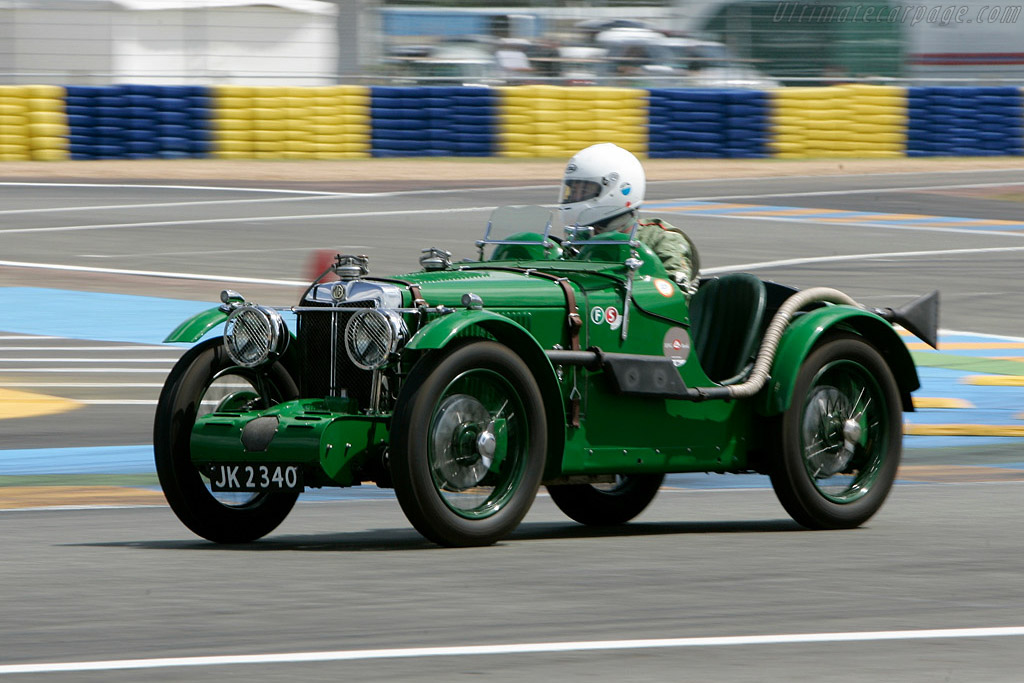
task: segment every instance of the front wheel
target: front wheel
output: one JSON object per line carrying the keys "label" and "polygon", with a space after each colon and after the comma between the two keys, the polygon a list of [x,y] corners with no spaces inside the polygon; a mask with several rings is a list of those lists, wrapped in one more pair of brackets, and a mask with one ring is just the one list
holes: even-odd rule
{"label": "front wheel", "polygon": [[208,479],[192,464],[190,450],[191,433],[197,417],[217,410],[243,410],[266,407],[297,396],[298,390],[288,372],[278,363],[257,370],[235,366],[228,357],[220,337],[200,344],[186,352],[172,370],[164,386],[157,406],[154,427],[154,449],[158,478],[169,505],[184,525],[201,537],[220,543],[248,542],[262,537],[278,526],[291,510],[298,496],[297,492],[273,491],[258,493],[216,493],[211,490]]}
{"label": "front wheel", "polygon": [[513,531],[532,505],[543,473],[547,438],[543,399],[533,375],[520,357],[503,345],[489,341],[475,341],[422,359],[413,369],[399,398],[393,419],[390,463],[395,491],[403,511],[416,529],[428,539],[445,546],[475,546],[492,544]]}
{"label": "front wheel", "polygon": [[862,338],[851,335],[837,335],[819,346],[806,359],[798,374],[790,408],[779,417],[778,448],[772,467],[771,480],[778,499],[795,521],[811,529],[836,529],[858,527],[874,515],[884,502],[894,482],[901,455],[902,436],[900,395],[891,370],[876,350]]}
{"label": "front wheel", "polygon": [[664,478],[664,474],[637,474],[633,475],[617,475],[613,484],[586,484],[548,485],[547,488],[552,500],[560,510],[573,520],[585,525],[600,526],[612,526],[626,523],[641,513],[651,502],[659,490]]}

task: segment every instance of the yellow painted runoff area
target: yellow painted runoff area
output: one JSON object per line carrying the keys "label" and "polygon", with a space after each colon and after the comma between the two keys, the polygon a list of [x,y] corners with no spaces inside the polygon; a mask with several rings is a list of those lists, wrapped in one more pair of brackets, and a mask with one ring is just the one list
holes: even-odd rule
{"label": "yellow painted runoff area", "polygon": [[69,158],[68,128],[65,105],[65,91],[63,87],[52,85],[26,85],[22,86],[4,85],[0,87],[0,161],[64,160]]}
{"label": "yellow painted runoff area", "polygon": [[158,491],[111,486],[12,486],[0,488],[0,509],[16,509],[65,506],[113,506],[136,505],[158,505],[165,504],[165,499],[162,493]]}
{"label": "yellow painted runoff area", "polygon": [[320,159],[369,158],[371,145],[370,92],[369,87],[347,85],[312,87],[219,85],[213,87],[214,97],[213,121],[214,156],[219,158]]}
{"label": "yellow painted runoff area", "polygon": [[972,436],[995,437],[1024,437],[1024,425],[960,424],[904,424],[904,435],[929,436]]}
{"label": "yellow painted runoff area", "polygon": [[570,87],[547,85],[526,85],[500,88],[499,126],[500,154],[505,157],[539,157],[568,158],[581,149],[601,141],[614,143],[640,156],[647,154],[647,92],[639,89],[604,87]]}
{"label": "yellow painted runoff area", "polygon": [[82,404],[76,401],[65,398],[0,388],[0,419],[36,417],[57,414],[70,411],[79,408]]}
{"label": "yellow painted runoff area", "polygon": [[859,84],[845,84],[826,87],[801,87],[781,88],[771,91],[770,108],[770,150],[779,158],[847,157],[888,158],[902,157],[906,152],[907,102],[906,90],[902,87]]}
{"label": "yellow painted runoff area", "polygon": [[975,375],[964,377],[960,382],[971,385],[984,386],[1024,387],[1024,376],[1000,375]]}
{"label": "yellow painted runoff area", "polygon": [[898,471],[897,478],[904,481],[929,482],[935,483],[1009,481],[1018,481],[1024,478],[1024,470],[989,466],[947,465],[901,465]]}
{"label": "yellow painted runoff area", "polygon": [[969,409],[975,406],[965,399],[944,397],[920,397],[912,397],[913,407],[920,409]]}

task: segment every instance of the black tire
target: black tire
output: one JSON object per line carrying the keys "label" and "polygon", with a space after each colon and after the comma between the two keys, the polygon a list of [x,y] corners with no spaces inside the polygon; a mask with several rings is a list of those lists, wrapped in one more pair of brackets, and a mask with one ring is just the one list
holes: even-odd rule
{"label": "black tire", "polygon": [[514,531],[534,501],[544,469],[547,437],[542,395],[532,374],[520,357],[503,345],[489,341],[475,341],[431,354],[415,365],[399,396],[392,424],[390,462],[395,491],[404,513],[416,529],[428,539],[443,546],[479,546],[492,544]]}
{"label": "black tire", "polygon": [[860,337],[843,333],[831,337],[811,352],[798,373],[790,408],[777,419],[777,450],[771,470],[772,485],[780,502],[795,521],[810,529],[837,529],[858,527],[874,515],[884,502],[894,482],[901,455],[902,439],[901,401],[897,385],[889,367],[874,347]]}
{"label": "black tire", "polygon": [[[222,339],[217,338],[202,343],[186,352],[173,368],[164,385],[156,411],[153,439],[157,474],[165,496],[171,508],[183,524],[199,536],[218,543],[235,543],[248,542],[263,537],[279,525],[294,506],[298,493],[280,491],[255,494],[214,494],[209,488],[206,477],[193,466],[190,456],[190,435],[197,416],[212,411],[215,405],[234,405],[238,402],[257,402],[264,406],[297,397],[298,390],[287,370],[278,363],[258,370],[235,367],[225,352]],[[239,392],[239,384],[249,385]]]}
{"label": "black tire", "polygon": [[547,485],[547,489],[557,507],[570,518],[582,524],[594,526],[612,526],[626,523],[641,513],[651,502],[658,492],[664,478],[664,474],[635,474],[618,476],[613,484],[587,484]]}

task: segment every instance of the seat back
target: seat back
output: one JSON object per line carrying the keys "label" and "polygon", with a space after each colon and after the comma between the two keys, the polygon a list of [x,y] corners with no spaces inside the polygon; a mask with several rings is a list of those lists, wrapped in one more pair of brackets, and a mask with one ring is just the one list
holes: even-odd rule
{"label": "seat back", "polygon": [[742,380],[757,352],[762,332],[767,297],[765,285],[759,278],[747,273],[734,273],[702,282],[690,305],[691,335],[700,364],[709,378],[720,384],[731,384]]}

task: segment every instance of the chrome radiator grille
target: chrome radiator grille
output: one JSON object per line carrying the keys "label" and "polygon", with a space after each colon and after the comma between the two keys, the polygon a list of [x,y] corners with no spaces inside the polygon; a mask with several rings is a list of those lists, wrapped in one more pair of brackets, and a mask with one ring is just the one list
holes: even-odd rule
{"label": "chrome radiator grille", "polygon": [[[372,381],[372,372],[359,369],[351,362],[345,349],[344,334],[347,322],[356,310],[375,305],[372,301],[353,302],[348,306],[340,308],[324,305],[322,311],[297,311],[297,341],[302,361],[302,369],[299,383],[302,396],[310,398],[333,396],[348,396],[356,400],[360,408],[369,406]],[[318,303],[307,301],[303,307],[320,307]]]}

